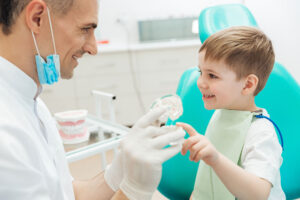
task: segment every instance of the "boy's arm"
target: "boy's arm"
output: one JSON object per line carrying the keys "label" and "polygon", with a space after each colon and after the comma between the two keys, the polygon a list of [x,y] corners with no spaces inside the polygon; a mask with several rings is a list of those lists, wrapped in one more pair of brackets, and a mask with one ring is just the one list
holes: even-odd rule
{"label": "boy's arm", "polygon": [[220,179],[226,187],[233,195],[239,199],[247,200],[258,199],[267,199],[269,195],[272,186],[271,183],[264,179],[260,178],[255,175],[248,172],[237,165],[217,151],[215,148],[205,136],[201,135],[194,129],[190,125],[183,123],[177,123],[176,125],[181,127],[185,129],[190,136],[183,144],[182,153],[184,156],[190,149],[190,160],[197,162],[202,159],[207,165],[211,166]]}
{"label": "boy's arm", "polygon": [[271,183],[264,179],[258,177],[248,172],[243,169],[221,154],[219,153],[218,158],[215,163],[211,166],[220,179],[232,194],[239,199],[248,200],[255,199],[259,200],[260,199],[268,199],[269,194],[272,186]]}

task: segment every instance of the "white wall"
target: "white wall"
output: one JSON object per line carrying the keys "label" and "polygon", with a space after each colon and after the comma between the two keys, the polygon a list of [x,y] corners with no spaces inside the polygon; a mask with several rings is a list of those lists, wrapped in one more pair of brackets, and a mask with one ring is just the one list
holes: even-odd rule
{"label": "white wall", "polygon": [[115,44],[127,42],[127,35],[126,28],[129,32],[129,41],[134,43],[138,42],[138,34],[137,21],[140,20],[150,19],[169,18],[175,17],[194,16],[199,17],[200,11],[208,5],[214,4],[220,2],[232,3],[235,2],[243,2],[243,0],[174,0],[100,0],[99,19],[99,28],[97,32],[98,37],[104,40],[109,39],[110,43]]}
{"label": "white wall", "polygon": [[[136,21],[140,19],[161,18],[187,16],[198,16],[200,12],[205,6],[214,1],[206,0],[121,0],[100,0],[100,12],[99,16],[100,20],[98,34],[99,39],[109,39],[111,44],[125,44],[128,40],[128,34],[130,43],[134,43],[138,42],[138,33]],[[276,55],[276,60],[284,65],[292,74],[300,84],[300,53],[299,49],[300,45],[300,0],[245,0],[247,7],[251,10],[259,25],[267,34],[273,42]],[[213,0],[219,2],[227,2],[230,0]],[[118,23],[118,19],[121,19],[122,24]]]}
{"label": "white wall", "polygon": [[266,34],[270,37],[273,42],[277,61],[284,65],[287,69],[296,79],[300,84],[300,20],[300,1],[296,0],[249,0],[245,2],[247,6],[251,11],[255,17],[259,25]]}
{"label": "white wall", "polygon": [[100,23],[100,39],[109,39],[112,44],[125,42],[127,38],[126,33],[123,26],[119,22],[118,24],[118,19],[121,19],[123,23],[125,23],[127,29],[130,30],[130,42],[138,42],[138,37],[137,20],[146,19],[152,19],[173,17],[192,16],[198,16],[200,11],[199,10],[201,7],[201,1],[193,0],[127,0],[100,0],[100,7],[99,11]]}

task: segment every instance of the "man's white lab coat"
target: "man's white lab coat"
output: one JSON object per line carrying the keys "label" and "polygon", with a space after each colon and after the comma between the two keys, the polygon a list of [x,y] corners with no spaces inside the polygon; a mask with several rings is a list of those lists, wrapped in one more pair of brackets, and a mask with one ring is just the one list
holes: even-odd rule
{"label": "man's white lab coat", "polygon": [[75,199],[72,185],[72,178],[69,172],[62,143],[54,121],[50,113],[42,100],[37,97],[39,92],[37,86],[33,80],[13,64],[1,57],[0,58],[0,200],[71,200]]}

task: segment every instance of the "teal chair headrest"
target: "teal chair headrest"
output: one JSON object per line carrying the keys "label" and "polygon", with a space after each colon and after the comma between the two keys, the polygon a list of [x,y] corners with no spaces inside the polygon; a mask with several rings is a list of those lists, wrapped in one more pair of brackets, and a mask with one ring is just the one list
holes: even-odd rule
{"label": "teal chair headrest", "polygon": [[248,8],[241,4],[226,4],[205,8],[201,13],[199,17],[199,36],[202,43],[211,35],[219,31],[229,27],[236,26],[249,26],[258,27],[255,19],[251,13]]}

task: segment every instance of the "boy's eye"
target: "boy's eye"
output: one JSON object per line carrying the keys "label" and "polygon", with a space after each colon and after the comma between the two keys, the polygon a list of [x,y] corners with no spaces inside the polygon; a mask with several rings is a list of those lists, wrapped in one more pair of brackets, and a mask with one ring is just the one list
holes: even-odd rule
{"label": "boy's eye", "polygon": [[210,72],[209,77],[214,79],[219,78],[213,74],[212,75]]}
{"label": "boy's eye", "polygon": [[199,68],[198,71],[200,74],[201,76],[202,74],[202,72]]}

